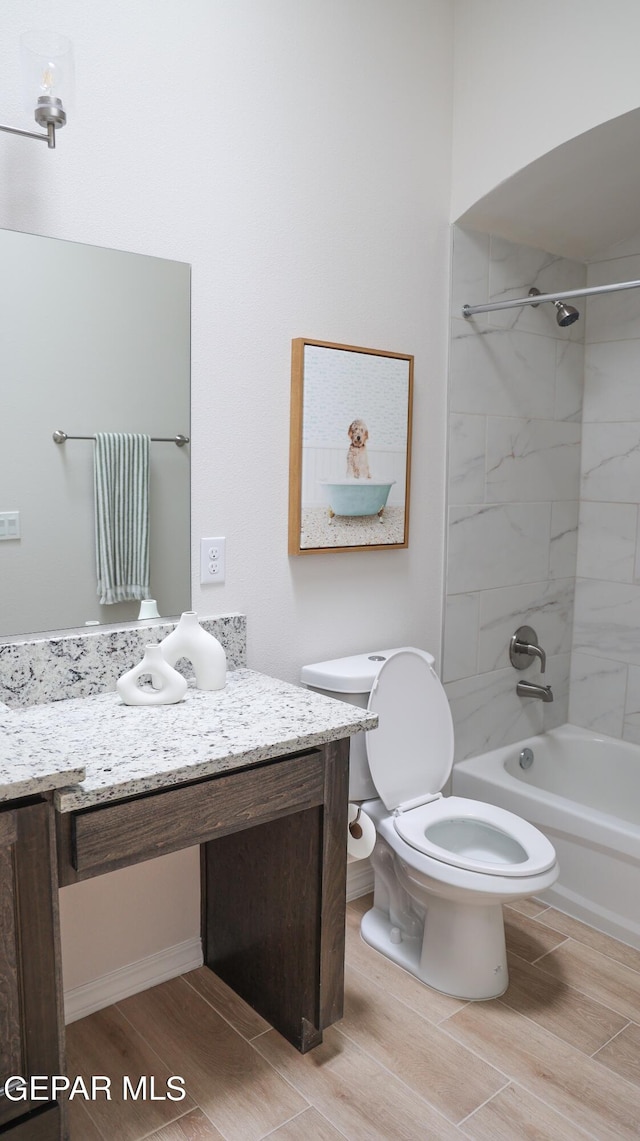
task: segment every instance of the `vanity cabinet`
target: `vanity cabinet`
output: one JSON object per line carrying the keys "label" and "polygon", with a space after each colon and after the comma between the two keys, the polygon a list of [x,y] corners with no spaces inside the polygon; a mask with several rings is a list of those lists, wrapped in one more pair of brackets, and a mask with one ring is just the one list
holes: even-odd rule
{"label": "vanity cabinet", "polygon": [[57,1141],[64,1136],[62,1108],[54,1101],[13,1100],[6,1095],[5,1084],[10,1076],[58,1075],[63,1073],[60,965],[53,817],[52,805],[46,797],[35,796],[12,802],[0,809],[0,1136],[11,1141]]}
{"label": "vanity cabinet", "polygon": [[[160,711],[126,707],[112,691],[75,699],[38,702],[11,717],[9,733],[0,742],[0,1088],[11,1075],[49,1077],[66,1074],[57,889],[199,844],[201,855],[201,928],[204,963],[303,1054],[319,1045],[324,1030],[342,1017],[343,1006],[349,754],[350,737],[377,726],[376,714],[244,668],[230,671],[223,691],[189,690],[188,700]],[[14,1101],[3,1092],[0,1096],[0,1141],[67,1141],[66,1101]]]}
{"label": "vanity cabinet", "polygon": [[346,853],[349,741],[342,739],[192,782],[57,815],[58,869],[60,885],[70,884],[196,844],[201,848],[202,931],[204,962],[303,1053],[322,1042],[322,1030],[342,1016],[346,879]]}

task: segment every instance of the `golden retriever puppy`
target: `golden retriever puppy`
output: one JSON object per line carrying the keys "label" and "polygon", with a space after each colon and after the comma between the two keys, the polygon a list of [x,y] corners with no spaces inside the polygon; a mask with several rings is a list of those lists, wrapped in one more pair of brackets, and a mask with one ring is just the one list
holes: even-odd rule
{"label": "golden retriever puppy", "polygon": [[348,434],[351,441],[347,455],[347,476],[357,478],[371,478],[367,453],[366,442],[369,435],[366,424],[360,419],[355,419],[349,427]]}

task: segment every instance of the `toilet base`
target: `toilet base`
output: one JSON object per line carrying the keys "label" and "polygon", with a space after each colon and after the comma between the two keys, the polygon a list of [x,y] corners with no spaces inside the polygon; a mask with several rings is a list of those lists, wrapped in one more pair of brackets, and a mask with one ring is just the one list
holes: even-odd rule
{"label": "toilet base", "polygon": [[442,993],[468,1001],[487,1000],[501,996],[508,987],[508,972],[501,905],[469,906],[432,897],[428,904],[423,937],[406,935],[390,919],[388,913],[375,906],[362,917],[361,932],[364,941],[421,981]]}

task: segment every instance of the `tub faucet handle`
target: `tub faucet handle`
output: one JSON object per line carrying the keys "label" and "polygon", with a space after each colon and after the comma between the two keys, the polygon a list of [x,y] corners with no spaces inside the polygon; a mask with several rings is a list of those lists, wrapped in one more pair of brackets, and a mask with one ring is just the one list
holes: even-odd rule
{"label": "tub faucet handle", "polygon": [[528,643],[516,640],[515,648],[517,652],[536,657],[540,660],[540,672],[544,674],[546,665],[546,655],[543,649],[536,644]]}
{"label": "tub faucet handle", "polygon": [[527,668],[535,657],[540,660],[540,672],[544,674],[546,666],[546,654],[539,644],[536,632],[530,627],[525,625],[518,628],[511,638],[509,648],[509,655],[511,663],[515,668],[521,670]]}

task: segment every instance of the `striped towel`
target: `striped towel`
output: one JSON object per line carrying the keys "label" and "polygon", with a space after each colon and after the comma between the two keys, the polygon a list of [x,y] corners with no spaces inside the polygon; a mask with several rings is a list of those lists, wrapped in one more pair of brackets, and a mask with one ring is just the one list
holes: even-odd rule
{"label": "striped towel", "polygon": [[94,471],[97,578],[97,591],[101,604],[110,604],[130,600],[140,600],[149,597],[149,465],[150,437],[142,434],[124,433],[95,433]]}

